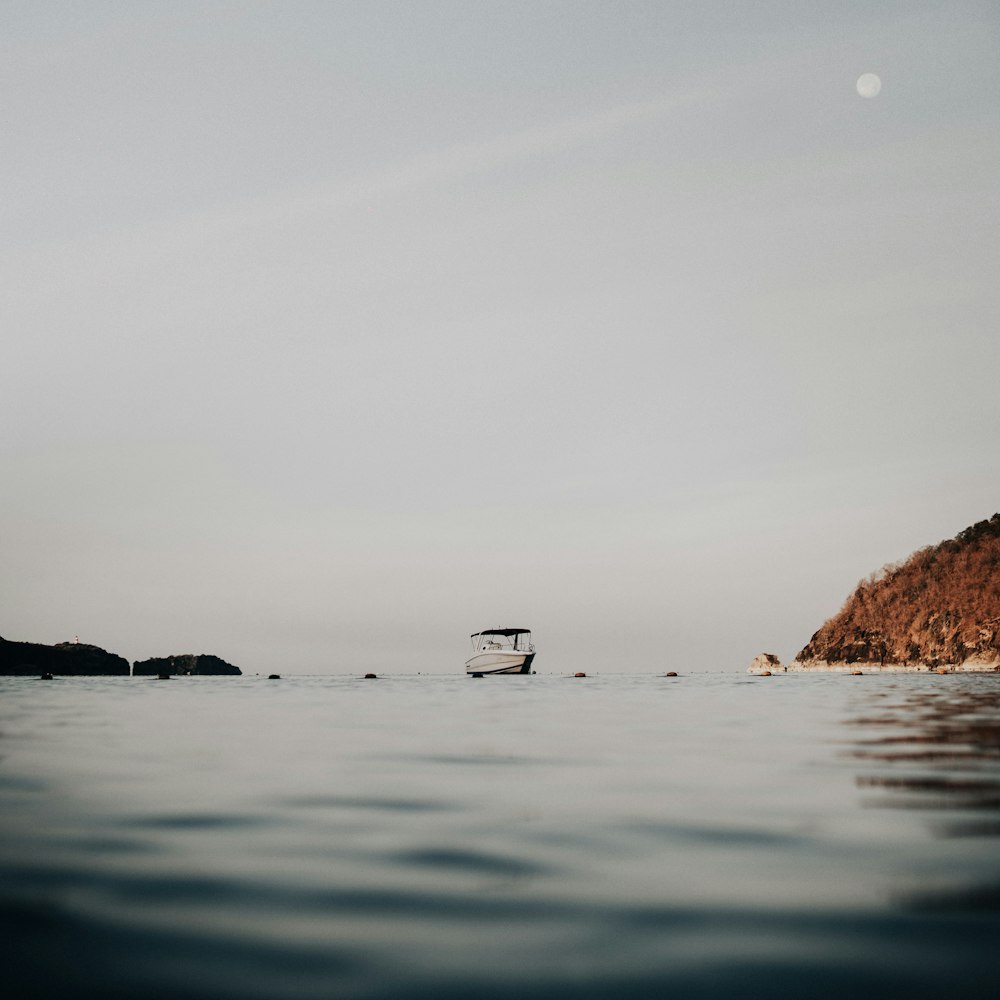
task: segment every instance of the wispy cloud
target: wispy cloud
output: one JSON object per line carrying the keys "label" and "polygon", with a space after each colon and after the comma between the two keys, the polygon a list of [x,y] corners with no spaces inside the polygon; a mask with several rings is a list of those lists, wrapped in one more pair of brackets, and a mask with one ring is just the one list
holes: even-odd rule
{"label": "wispy cloud", "polygon": [[569,119],[537,125],[485,139],[464,141],[413,155],[375,170],[279,197],[258,209],[262,216],[284,218],[319,211],[333,212],[373,198],[391,197],[467,176],[486,173],[517,163],[554,155],[601,140],[611,134],[659,120],[684,107],[700,101],[711,100],[715,95],[705,90],[695,90],[626,103]]}
{"label": "wispy cloud", "polygon": [[244,229],[283,227],[334,215],[369,202],[382,202],[513,165],[550,157],[600,141],[612,135],[668,118],[671,114],[701,102],[718,101],[718,88],[696,87],[648,99],[627,102],[558,121],[547,122],[490,137],[466,140],[413,154],[351,176],[336,177],[313,185],[281,191],[272,191],[125,228],[116,228],[68,240],[61,246],[49,244],[31,249],[23,248],[5,266],[32,272],[37,265],[50,274],[62,255],[66,256],[68,274],[78,273],[88,259],[106,265],[119,259],[124,265],[138,256],[164,258],[199,242],[223,239]]}

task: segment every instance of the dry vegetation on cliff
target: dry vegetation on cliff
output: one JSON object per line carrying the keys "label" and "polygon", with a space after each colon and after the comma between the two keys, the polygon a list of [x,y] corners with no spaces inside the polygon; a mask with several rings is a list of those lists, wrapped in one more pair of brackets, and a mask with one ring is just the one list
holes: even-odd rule
{"label": "dry vegetation on cliff", "polygon": [[1000,664],[1000,513],[960,532],[955,538],[919,550],[902,563],[889,565],[861,582],[838,614],[826,622],[795,660],[853,663],[950,665],[971,661]]}

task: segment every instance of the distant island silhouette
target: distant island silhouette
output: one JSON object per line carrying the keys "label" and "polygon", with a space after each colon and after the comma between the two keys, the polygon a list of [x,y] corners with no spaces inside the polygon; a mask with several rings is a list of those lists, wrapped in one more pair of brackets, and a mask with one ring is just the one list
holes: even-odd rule
{"label": "distant island silhouette", "polygon": [[77,641],[59,643],[52,645],[6,640],[0,636],[0,675],[29,676],[158,676],[166,674],[175,675],[242,675],[242,670],[212,654],[184,654],[138,661],[131,667],[128,660],[94,645]]}
{"label": "distant island silhouette", "polygon": [[1000,670],[1000,512],[959,532],[956,537],[918,550],[902,562],[888,565],[860,581],[839,612],[824,623],[790,665],[785,666],[772,654],[760,654],[747,669],[752,673],[822,670],[971,671]]}
{"label": "distant island silhouette", "polygon": [[242,671],[237,667],[212,654],[183,654],[160,658],[154,658],[135,662],[133,669],[133,676],[158,676],[163,674],[180,675],[241,675]]}

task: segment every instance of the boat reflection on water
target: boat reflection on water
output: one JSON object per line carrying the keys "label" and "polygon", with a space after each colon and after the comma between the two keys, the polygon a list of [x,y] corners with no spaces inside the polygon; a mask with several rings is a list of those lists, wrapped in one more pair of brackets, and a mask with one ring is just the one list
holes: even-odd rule
{"label": "boat reflection on water", "polygon": [[[925,814],[925,829],[932,837],[944,839],[967,838],[979,840],[985,850],[1000,858],[995,840],[1000,837],[1000,678],[984,677],[977,684],[953,687],[943,679],[940,686],[914,690],[902,682],[888,691],[869,693],[864,712],[847,721],[859,733],[848,752],[856,760],[869,766],[854,780],[864,794],[862,806],[873,809],[917,810]],[[995,862],[990,876],[981,868],[962,885],[926,886],[895,901],[915,909],[1000,911],[1000,861]]]}

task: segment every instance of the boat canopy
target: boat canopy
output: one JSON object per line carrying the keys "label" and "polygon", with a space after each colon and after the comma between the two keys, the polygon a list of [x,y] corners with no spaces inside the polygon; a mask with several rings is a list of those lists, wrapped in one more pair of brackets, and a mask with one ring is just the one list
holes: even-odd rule
{"label": "boat canopy", "polygon": [[475,638],[478,636],[487,636],[494,635],[508,637],[526,634],[530,634],[530,629],[520,628],[499,628],[485,630],[479,633],[472,634],[469,638]]}

